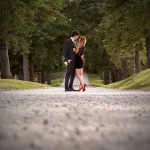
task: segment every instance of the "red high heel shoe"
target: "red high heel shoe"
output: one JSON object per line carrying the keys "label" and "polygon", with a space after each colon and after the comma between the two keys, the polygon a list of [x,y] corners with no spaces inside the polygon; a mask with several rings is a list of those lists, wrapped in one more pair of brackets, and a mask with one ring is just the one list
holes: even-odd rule
{"label": "red high heel shoe", "polygon": [[83,92],[84,91],[86,91],[86,86],[88,85],[84,84]]}

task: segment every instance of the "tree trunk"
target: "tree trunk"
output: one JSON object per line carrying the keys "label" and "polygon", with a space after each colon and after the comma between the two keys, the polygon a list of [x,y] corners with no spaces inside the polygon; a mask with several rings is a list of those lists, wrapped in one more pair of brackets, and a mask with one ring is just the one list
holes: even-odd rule
{"label": "tree trunk", "polygon": [[48,73],[47,76],[47,84],[50,85],[51,85],[51,78],[52,80],[50,73]]}
{"label": "tree trunk", "polygon": [[129,62],[130,66],[130,75],[135,75],[136,74],[135,71],[135,58],[131,57],[130,60],[130,64]]}
{"label": "tree trunk", "polygon": [[112,82],[113,83],[119,81],[119,75],[118,70],[111,70]]}
{"label": "tree trunk", "polygon": [[23,65],[24,79],[25,81],[29,81],[29,63],[28,54],[24,54],[23,57]]}
{"label": "tree trunk", "polygon": [[120,69],[117,69],[116,71],[115,82],[121,81],[120,80]]}
{"label": "tree trunk", "polygon": [[104,78],[104,72],[100,72],[100,79],[103,80]]}
{"label": "tree trunk", "polygon": [[41,83],[44,84],[45,84],[45,77],[43,69],[41,72]]}
{"label": "tree trunk", "polygon": [[121,62],[121,80],[123,80],[127,78],[127,64],[126,59],[122,59]]}
{"label": "tree trunk", "polygon": [[138,50],[136,50],[135,53],[135,72],[136,74],[140,72],[141,67],[140,62],[140,54]]}
{"label": "tree trunk", "polygon": [[33,65],[30,65],[29,69],[30,81],[34,82],[34,72]]}
{"label": "tree trunk", "polygon": [[118,71],[118,81],[121,81],[122,79],[122,70],[120,68]]}
{"label": "tree trunk", "polygon": [[8,48],[7,43],[2,40],[0,40],[0,54],[1,68],[1,78],[3,79],[7,79],[11,78],[10,65],[8,52]]}
{"label": "tree trunk", "polygon": [[147,67],[150,68],[150,36],[147,36],[146,39],[146,48],[147,62]]}
{"label": "tree trunk", "polygon": [[41,72],[38,72],[37,79],[38,82],[41,83]]}
{"label": "tree trunk", "polygon": [[105,85],[109,84],[109,71],[105,70],[107,71],[104,71],[104,83]]}
{"label": "tree trunk", "polygon": [[111,71],[109,71],[109,84],[110,84],[113,82],[112,79],[113,81]]}

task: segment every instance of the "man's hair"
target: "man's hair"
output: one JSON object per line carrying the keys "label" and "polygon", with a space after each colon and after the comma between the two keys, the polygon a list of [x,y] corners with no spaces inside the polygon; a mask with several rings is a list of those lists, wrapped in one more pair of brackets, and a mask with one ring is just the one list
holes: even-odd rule
{"label": "man's hair", "polygon": [[80,32],[76,30],[73,30],[71,34],[72,38],[73,37],[80,35]]}

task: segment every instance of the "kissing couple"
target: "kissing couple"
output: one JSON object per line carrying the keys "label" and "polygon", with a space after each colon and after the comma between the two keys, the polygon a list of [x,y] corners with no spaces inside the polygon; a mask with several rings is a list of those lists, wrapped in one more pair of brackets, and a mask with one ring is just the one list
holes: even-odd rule
{"label": "kissing couple", "polygon": [[[64,46],[63,50],[64,56],[64,61],[67,62],[67,69],[65,79],[65,91],[84,91],[86,90],[86,84],[84,84],[83,79],[83,71],[84,59],[83,61],[85,47],[86,43],[86,38],[84,36],[80,36],[80,32],[76,30],[73,30],[71,34],[71,37],[64,42]],[[73,84],[75,76],[76,75],[79,80],[80,84],[78,89],[76,90],[73,88]]]}

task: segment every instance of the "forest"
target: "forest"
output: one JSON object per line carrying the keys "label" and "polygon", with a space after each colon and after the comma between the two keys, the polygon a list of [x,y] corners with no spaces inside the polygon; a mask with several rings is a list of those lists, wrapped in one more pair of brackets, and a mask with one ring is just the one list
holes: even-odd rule
{"label": "forest", "polygon": [[85,71],[95,73],[99,75],[101,79],[104,79],[105,84],[107,84],[125,79],[140,72],[150,67],[150,0],[85,0],[8,0],[1,0],[0,5],[0,71],[2,79],[8,79],[16,77],[21,80],[36,82],[37,81],[43,83],[50,83],[51,77],[51,73],[65,69],[65,65],[63,59],[63,45],[65,40],[70,37],[70,34],[72,30],[76,29],[87,38],[87,42],[85,52],[85,65],[84,67]]}

